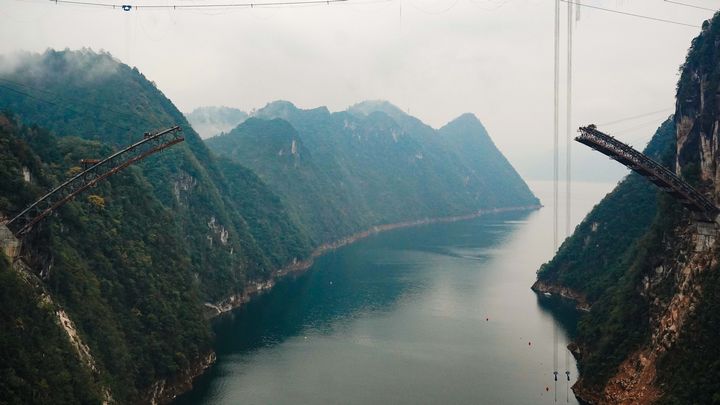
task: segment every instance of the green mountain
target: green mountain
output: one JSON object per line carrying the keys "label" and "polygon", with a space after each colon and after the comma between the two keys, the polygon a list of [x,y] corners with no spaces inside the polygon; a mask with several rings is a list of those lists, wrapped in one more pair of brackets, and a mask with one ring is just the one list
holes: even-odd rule
{"label": "green mountain", "polygon": [[191,112],[184,115],[197,133],[203,138],[208,138],[229,131],[248,118],[248,114],[236,108],[210,106],[206,107],[200,107],[195,109]]}
{"label": "green mountain", "polygon": [[[4,135],[7,143],[21,146],[2,150],[0,212],[9,217],[76,170],[80,159],[102,157],[142,137],[143,132],[176,124],[184,128],[185,142],[154,156],[92,189],[93,201],[84,194],[38,226],[23,245],[35,275],[41,276],[52,299],[69,315],[94,358],[97,368],[97,387],[109,388],[112,397],[119,402],[144,401],[157,394],[161,400],[174,396],[188,381],[190,371],[206,364],[211,354],[210,328],[203,314],[203,302],[216,302],[234,295],[242,297],[247,289],[272,277],[274,270],[310,253],[310,239],[301,233],[278,199],[254,173],[231,162],[214,158],[175,106],[139,72],[115,60],[109,55],[90,51],[25,54],[0,81],[0,109],[9,111]],[[31,345],[16,353],[19,359],[38,348]],[[24,171],[31,177],[29,183],[23,180]]]}
{"label": "green mountain", "polygon": [[[589,403],[620,403],[707,404],[720,402],[720,350],[716,342],[720,329],[720,279],[718,271],[718,224],[699,222],[668,195],[660,192],[646,180],[632,173],[598,204],[562,245],[554,258],[540,268],[534,290],[557,293],[578,300],[588,311],[581,319],[575,341],[571,347],[579,362],[580,378],[573,389],[580,398]],[[675,116],[660,127],[645,152],[664,164],[713,200],[718,201],[718,154],[715,145],[719,116],[717,93],[720,83],[720,14],[704,23],[701,34],[693,41],[678,84]]]}
{"label": "green mountain", "polygon": [[285,101],[277,101],[259,110],[253,117],[226,134],[205,141],[211,150],[252,169],[283,199],[287,208],[317,243],[326,243],[377,225],[396,223],[425,218],[465,215],[486,209],[535,206],[538,202],[526,185],[495,146],[480,122],[470,114],[463,115],[439,130],[435,130],[385,102],[361,103],[343,112],[331,113],[324,107],[304,111]]}
{"label": "green mountain", "polygon": [[[214,155],[171,101],[142,74],[105,53],[82,50],[2,57],[0,84],[0,218],[10,218],[55,185],[80,170],[80,159],[104,157],[142,138],[144,132],[181,125],[185,141],[124,170],[80,195],[37,225],[23,241],[22,258],[11,263],[0,253],[0,390],[2,403],[31,403],[166,402],[185,389],[214,359],[208,316],[246,300],[253,293],[270,285],[280,270],[308,258],[320,246],[376,225],[442,216],[467,215],[482,209],[537,205],[537,201],[494,146],[478,121],[466,118],[438,132],[407,115],[392,116],[382,111],[329,113],[326,109],[300,110],[288,103],[273,103],[228,134],[208,141],[221,157]],[[507,185],[490,177],[507,175]],[[8,231],[0,223],[0,238]]]}

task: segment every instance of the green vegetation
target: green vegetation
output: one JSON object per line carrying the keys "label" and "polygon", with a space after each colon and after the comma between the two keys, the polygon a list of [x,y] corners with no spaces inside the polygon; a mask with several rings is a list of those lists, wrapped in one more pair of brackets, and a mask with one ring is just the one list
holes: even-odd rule
{"label": "green vegetation", "polygon": [[[555,258],[540,269],[537,279],[569,287],[587,296],[593,307],[581,320],[576,339],[581,350],[580,368],[587,388],[600,390],[629,354],[648,345],[659,315],[678,292],[679,276],[675,274],[688,258],[688,251],[693,249],[689,214],[672,198],[653,189],[650,184],[631,174],[590,213],[560,249]],[[717,152],[711,147],[719,118],[717,90],[720,86],[720,15],[716,15],[711,22],[704,23],[702,34],[693,41],[678,84],[676,112],[677,138],[682,140],[677,149],[675,125],[667,122],[660,128],[646,151],[674,169],[677,162],[684,178],[696,187],[707,192],[717,201]],[[701,404],[720,403],[720,347],[717,343],[720,327],[720,281],[716,251],[712,260],[694,265],[706,267],[691,280],[699,301],[687,304],[688,318],[680,327],[677,342],[659,352],[656,383],[663,395],[659,404]]]}
{"label": "green vegetation", "polygon": [[0,252],[0,326],[0,388],[0,404],[65,403],[99,404],[101,397],[99,388],[89,373],[76,359],[74,350],[71,346],[65,334],[55,322],[51,309],[40,301],[37,292],[25,282],[11,269],[8,259]]}
{"label": "green vegetation", "polygon": [[[105,157],[119,147],[140,139],[145,131],[180,123],[186,141],[114,176],[62,208],[57,215],[41,222],[25,242],[33,269],[42,276],[54,300],[68,312],[94,356],[99,370],[98,383],[110,388],[114,399],[122,403],[141,400],[155,380],[172,378],[211,350],[211,332],[203,313],[203,302],[223,299],[236,292],[243,291],[248,281],[267,279],[276,268],[308,255],[312,247],[286,214],[277,197],[249,170],[214,158],[177,109],[144,76],[106,55],[90,52],[49,51],[41,55],[27,55],[9,78],[20,92],[0,91],[0,108],[13,109],[0,119],[0,213],[10,216],[79,169],[79,159]],[[40,349],[34,343],[17,352],[20,358]],[[53,132],[23,124],[29,123],[52,128]],[[29,184],[22,178],[26,172],[31,176]],[[65,402],[82,402],[79,396]]]}
{"label": "green vegetation", "polygon": [[478,210],[499,207],[537,205],[538,201],[512,167],[493,144],[482,125],[474,116],[467,114],[436,131],[385,102],[359,104],[345,112],[331,113],[324,107],[304,111],[287,102],[277,101],[268,105],[229,133],[205,141],[213,151],[252,169],[282,198],[288,210],[316,244],[328,242],[377,225],[440,216],[464,215]]}
{"label": "green vegetation", "polygon": [[[537,274],[539,280],[568,287],[585,296],[592,305],[592,310],[581,318],[576,339],[584,353],[579,368],[585,380],[591,384],[601,386],[615,371],[620,363],[648,337],[648,304],[638,291],[638,286],[643,276],[656,268],[663,253],[673,237],[674,229],[684,212],[671,198],[663,194],[649,181],[632,172],[591,211],[560,248],[553,260],[543,265]],[[669,119],[660,126],[644,152],[667,166],[674,162],[675,124]]]}
{"label": "green vegetation", "polygon": [[[283,238],[299,248],[285,250],[287,257],[266,242],[278,236],[273,234],[264,234],[262,229],[249,228],[248,223],[271,223],[270,217],[250,217],[247,205],[274,206],[263,200],[243,201],[243,208],[229,190],[243,190],[247,195],[272,196],[263,183],[247,171],[231,184],[221,169],[220,165],[182,115],[156,87],[135,69],[122,64],[107,54],[84,51],[48,51],[41,55],[29,54],[20,60],[14,73],[4,75],[10,82],[4,84],[19,91],[0,91],[0,107],[12,111],[20,122],[39,125],[60,136],[73,136],[97,142],[107,147],[101,152],[89,150],[77,154],[77,159],[102,157],[113,150],[139,140],[144,132],[177,124],[182,127],[186,141],[138,165],[142,182],[151,188],[147,191],[166,209],[172,211],[171,225],[176,227],[176,235],[180,235],[192,269],[199,281],[202,297],[207,300],[219,300],[243,289],[247,278],[268,278],[276,264],[290,262],[296,257],[305,257],[311,249],[302,241],[307,239],[292,227],[285,227]],[[44,142],[35,142],[33,146],[38,154],[60,159]],[[264,215],[270,211],[258,209],[253,214]],[[76,170],[77,160],[67,171]],[[285,218],[281,222],[289,224],[289,219]],[[283,213],[272,213],[275,218]]]}
{"label": "green vegetation", "polygon": [[664,404],[720,404],[720,345],[716,339],[720,334],[720,273],[716,267],[707,270],[697,282],[703,286],[703,298],[696,311],[688,321],[674,349],[661,359],[658,369],[658,379],[662,382],[666,395],[660,402]]}
{"label": "green vegetation", "polygon": [[[56,184],[81,170],[80,159],[101,158],[141,138],[144,132],[180,124],[186,141],[123,171],[76,198],[36,226],[24,242],[25,257],[52,297],[69,315],[94,358],[98,372],[88,376],[48,309],[37,305],[38,294],[0,263],[0,301],[4,304],[0,327],[2,359],[1,403],[95,403],[106,386],[117,403],[146,402],[153,383],[163,379],[171,382],[211,350],[212,338],[203,303],[215,302],[244,291],[250,283],[267,280],[281,267],[308,256],[318,245],[379,224],[437,216],[466,214],[482,208],[537,204],[537,200],[498,152],[477,120],[468,123],[466,136],[460,148],[477,148],[461,163],[456,151],[424,135],[445,136],[416,121],[411,134],[384,112],[329,114],[326,109],[301,111],[282,103],[271,105],[261,113],[286,110],[288,120],[251,119],[223,138],[231,157],[216,158],[170,101],[145,76],[105,54],[84,50],[22,55],[14,71],[4,74],[0,106],[0,190],[0,215],[12,216]],[[491,176],[510,176],[507,190]],[[476,173],[484,161],[489,173]],[[404,115],[402,126],[415,119]]]}
{"label": "green vegetation", "polygon": [[[201,310],[199,292],[176,230],[170,213],[152,196],[150,186],[141,178],[139,169],[130,169],[95,188],[92,194],[69,203],[61,211],[60,218],[51,218],[41,224],[26,242],[34,268],[40,270],[51,296],[70,314],[82,338],[90,347],[99,370],[101,385],[110,387],[114,398],[124,402],[137,397],[149,382],[162,378],[168,378],[210,349],[210,332]],[[105,154],[108,150],[97,143],[73,138],[58,138],[40,129],[14,126],[5,116],[1,116],[0,142],[16,146],[1,151],[2,173],[18,173],[30,162],[34,179],[41,184],[55,182],[82,156],[92,153]],[[19,207],[32,201],[37,187],[9,175],[17,192],[5,207]],[[19,361],[32,352],[52,348],[38,339],[28,339],[27,344],[2,359]],[[63,358],[68,368],[77,363],[73,351],[67,351],[74,361]],[[66,337],[60,332],[55,339],[66,339],[57,349],[70,347]],[[83,396],[68,396],[64,402],[86,401]],[[39,300],[25,286],[26,300]],[[54,329],[48,327],[48,331],[37,333],[42,337]],[[48,322],[36,324],[39,329]],[[65,388],[52,385],[52,390]],[[21,397],[10,397],[13,402]]]}
{"label": "green vegetation", "polygon": [[[623,275],[637,253],[634,245],[647,233],[657,213],[658,189],[646,179],[635,173],[631,173],[589,213],[576,228],[572,236],[564,241],[553,260],[543,265],[538,273],[538,280],[561,284],[585,295],[589,301],[594,302],[603,294]],[[644,151],[648,155],[668,166],[674,162],[675,124],[669,119],[661,125]]]}

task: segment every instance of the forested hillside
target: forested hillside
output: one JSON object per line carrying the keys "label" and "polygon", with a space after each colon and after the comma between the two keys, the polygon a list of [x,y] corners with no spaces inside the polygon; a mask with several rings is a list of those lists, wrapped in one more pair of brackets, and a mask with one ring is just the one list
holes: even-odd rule
{"label": "forested hillside", "polygon": [[535,206],[539,203],[523,181],[495,146],[480,122],[470,114],[463,115],[437,131],[385,102],[368,102],[359,104],[343,112],[331,113],[324,107],[308,110],[299,109],[289,102],[277,101],[259,110],[254,116],[227,134],[206,141],[211,150],[251,168],[282,197],[288,208],[317,243],[323,243],[377,225],[401,222],[421,218],[464,215],[485,209]]}
{"label": "forested hillside", "polygon": [[[250,293],[269,286],[282,269],[306,259],[321,245],[380,224],[442,216],[471,214],[479,210],[512,206],[535,206],[538,202],[493,145],[478,122],[473,122],[467,136],[478,138],[479,161],[488,161],[488,175],[477,174],[479,166],[462,163],[456,153],[422,134],[442,135],[419,123],[423,133],[410,132],[384,112],[330,114],[324,109],[301,111],[286,103],[275,103],[221,139],[241,139],[244,147],[216,158],[169,99],[135,68],[130,68],[104,52],[51,51],[0,58],[0,212],[1,218],[10,218],[57,183],[80,171],[80,159],[102,158],[142,138],[143,133],[180,124],[185,141],[119,173],[71,201],[35,227],[23,243],[23,260],[12,265],[0,258],[0,301],[11,304],[0,307],[0,341],[4,344],[0,374],[7,403],[45,402],[52,391],[54,403],[93,403],[108,399],[121,403],[166,402],[185,389],[214,359],[208,314],[244,302]],[[489,177],[509,175],[507,188]],[[286,112],[288,119],[263,119]]]}
{"label": "forested hillside", "polygon": [[[277,197],[250,171],[230,162],[216,160],[171,102],[137,71],[115,61],[107,53],[49,51],[41,55],[27,55],[20,59],[14,71],[5,73],[0,94],[0,106],[11,115],[3,118],[3,140],[13,148],[3,148],[3,167],[0,171],[0,213],[10,217],[51,187],[79,170],[79,159],[104,157],[121,146],[141,139],[143,132],[180,123],[186,141],[133,167],[86,193],[38,226],[24,243],[34,271],[42,276],[56,302],[68,312],[97,361],[101,385],[109,387],[114,399],[128,403],[148,396],[156,381],[167,380],[169,384],[194,364],[204,362],[211,351],[209,326],[203,315],[203,304],[243,293],[248,283],[270,278],[274,269],[309,254],[311,245],[285,213]],[[29,345],[18,356],[38,350],[37,346]],[[23,168],[27,170],[31,182],[23,180]],[[51,132],[31,125],[52,128]]]}
{"label": "forested hillside", "polygon": [[[127,401],[137,397],[155,380],[169,378],[210,351],[210,334],[202,313],[201,296],[190,262],[185,254],[178,227],[169,210],[164,209],[137,168],[132,168],[63,207],[58,218],[49,218],[25,241],[28,260],[42,278],[52,297],[70,314],[84,341],[91,349],[98,372],[96,378],[99,386],[109,387],[115,400]],[[12,186],[17,193],[4,193],[2,211],[11,213],[29,202],[48,184],[55,183],[72,171],[80,157],[98,153],[107,153],[109,149],[96,142],[67,137],[57,138],[45,130],[19,126],[2,115],[1,139],[8,148],[2,148],[2,184]],[[33,318],[25,320],[38,336],[14,347],[4,358],[3,370],[19,373],[17,381],[26,380],[31,387],[38,384],[37,369],[67,367],[72,371],[80,365],[64,359],[62,364],[55,364],[58,355],[72,356],[66,336],[55,337],[46,344],[55,344],[63,338],[65,344],[58,344],[54,356],[37,362],[32,368],[8,368],[32,353],[50,349],[40,337],[59,335],[58,326],[49,324],[49,319],[35,325]],[[26,286],[13,293],[20,296],[16,305],[39,306],[40,297]],[[80,401],[94,385],[82,389],[64,399],[68,402]],[[3,306],[3,315],[22,320],[22,314],[14,312],[14,306]],[[21,174],[22,168],[30,168],[31,182],[25,182]],[[3,276],[9,282],[18,277],[6,267]]]}

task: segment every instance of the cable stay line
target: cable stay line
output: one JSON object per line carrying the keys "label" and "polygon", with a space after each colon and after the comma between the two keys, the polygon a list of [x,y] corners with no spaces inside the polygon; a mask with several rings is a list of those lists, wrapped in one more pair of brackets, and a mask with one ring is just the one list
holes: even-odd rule
{"label": "cable stay line", "polygon": [[[559,178],[559,87],[560,75],[559,71],[560,45],[560,0],[555,0],[554,5],[554,110],[553,135],[553,256],[556,252],[558,247],[558,242],[559,192],[558,188]],[[558,360],[558,327],[556,322],[553,322],[553,355],[554,399],[557,403]]]}
{"label": "cable stay line", "polygon": [[710,11],[715,12],[719,10],[700,6],[681,2],[670,0],[664,0],[665,2],[670,3],[677,5],[693,8],[697,9]]}
{"label": "cable stay line", "polygon": [[57,4],[62,4],[120,9],[126,11],[145,9],[169,9],[173,10],[186,9],[236,8],[248,8],[291,7],[310,6],[327,5],[339,3],[359,2],[356,0],[316,0],[294,1],[256,2],[232,3],[201,3],[189,4],[185,3],[173,4],[148,4],[144,5],[116,3],[94,2],[90,2],[78,0],[48,0]]}
{"label": "cable stay line", "polygon": [[636,119],[661,113],[666,112],[673,111],[675,108],[666,108],[658,110],[640,114],[619,119],[599,124],[596,125],[600,126],[609,126],[627,121],[631,121]]}
{"label": "cable stay line", "polygon": [[[566,188],[566,194],[565,219],[566,223],[565,234],[566,238],[571,237],[571,206],[572,178],[571,174],[572,170],[572,147],[573,135],[571,130],[572,124],[572,89],[573,37],[573,4],[567,2],[567,66],[566,89],[567,94],[566,107]],[[568,350],[564,347],[564,357],[565,373],[567,377],[566,386],[566,402],[569,402],[569,388],[570,378],[569,363],[570,363]]]}
{"label": "cable stay line", "polygon": [[671,20],[655,17],[634,13],[626,12],[618,10],[600,7],[568,0],[558,0],[566,3],[570,3],[574,5],[602,11],[618,14],[659,22],[695,28],[701,28],[699,25],[692,24]]}

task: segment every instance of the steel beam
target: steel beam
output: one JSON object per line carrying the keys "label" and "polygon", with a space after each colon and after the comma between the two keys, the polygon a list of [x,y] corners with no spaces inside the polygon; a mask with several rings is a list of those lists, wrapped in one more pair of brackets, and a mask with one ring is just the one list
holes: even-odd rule
{"label": "steel beam", "polygon": [[574,139],[608,156],[648,179],[663,190],[669,193],[686,207],[700,216],[708,222],[715,222],[720,214],[720,209],[709,199],[675,174],[664,166],[626,144],[596,129],[593,124],[586,127],[580,127],[578,131],[580,134]]}
{"label": "steel beam", "polygon": [[5,225],[19,238],[26,234],[34,225],[80,193],[95,185],[101,181],[150,155],[163,150],[184,140],[180,133],[182,129],[178,126],[173,127],[154,133],[146,133],[141,141],[135,143],[90,166],[83,171],[59,185],[22,211]]}

